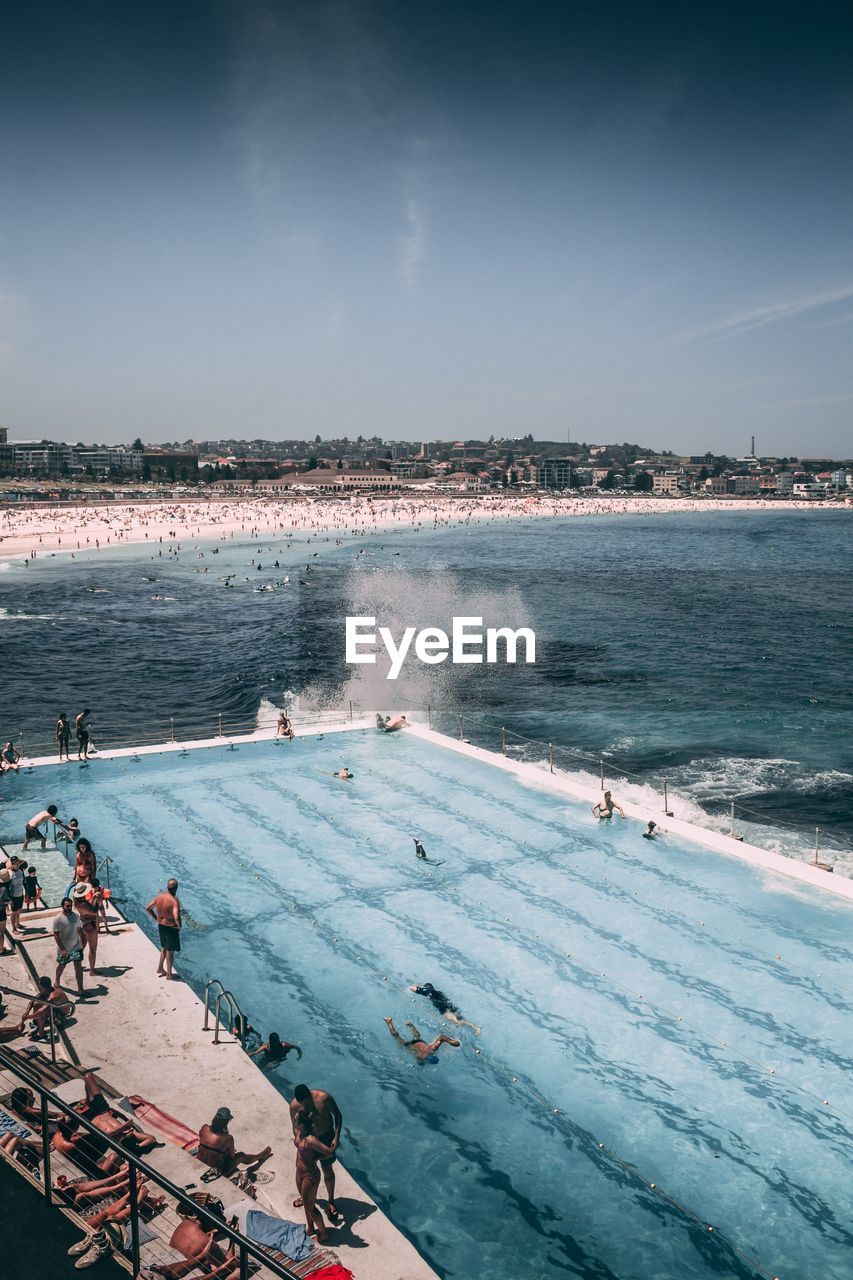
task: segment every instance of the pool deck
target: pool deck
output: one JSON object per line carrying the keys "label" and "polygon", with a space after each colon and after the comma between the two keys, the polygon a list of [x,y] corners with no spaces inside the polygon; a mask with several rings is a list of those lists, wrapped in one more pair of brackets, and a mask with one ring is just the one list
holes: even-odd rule
{"label": "pool deck", "polygon": [[[220,1030],[220,1044],[213,1044],[213,1030],[203,1032],[203,1004],[186,983],[157,978],[158,949],[138,927],[110,912],[111,933],[101,934],[97,960],[98,978],[85,980],[94,984],[92,996],[80,1004],[67,1036],[83,1068],[95,1071],[121,1096],[138,1093],[195,1130],[210,1120],[219,1107],[227,1105],[235,1115],[230,1127],[239,1149],[258,1152],[269,1144],[274,1152],[261,1168],[275,1177],[257,1188],[258,1206],[293,1222],[305,1222],[301,1210],[295,1209],[294,1150],[287,1102],[229,1033]],[[329,1228],[326,1245],[359,1280],[436,1280],[432,1269],[339,1163],[336,1168],[336,1199],[345,1219],[343,1227]],[[194,1181],[202,1191],[204,1166],[180,1148],[168,1142],[145,1159],[180,1187]],[[53,973],[55,952],[49,931],[53,910],[23,921],[44,930],[24,937],[25,949],[37,973]],[[33,987],[20,956],[0,957],[0,984],[26,992]],[[243,1199],[244,1193],[222,1176],[206,1187],[224,1201],[225,1209]],[[55,1092],[70,1103],[82,1096],[82,1083],[73,1081],[59,1086]],[[143,1265],[163,1260],[170,1228],[167,1218],[165,1239],[154,1243],[155,1256],[142,1257]],[[17,1017],[21,999],[9,996],[10,1021]],[[19,1050],[29,1044],[25,1036],[7,1046]],[[306,1070],[306,1080],[313,1088],[323,1086]],[[321,1185],[318,1201],[325,1212],[325,1188]],[[346,1160],[346,1116],[341,1153]],[[73,992],[73,975],[65,987]]]}

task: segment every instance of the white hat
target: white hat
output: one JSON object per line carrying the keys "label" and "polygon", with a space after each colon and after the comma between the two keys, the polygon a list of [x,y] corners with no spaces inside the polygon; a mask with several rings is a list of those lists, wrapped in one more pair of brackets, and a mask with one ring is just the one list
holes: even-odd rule
{"label": "white hat", "polygon": [[92,886],[85,882],[79,882],[73,886],[71,894],[72,899],[81,899],[83,898],[92,891]]}

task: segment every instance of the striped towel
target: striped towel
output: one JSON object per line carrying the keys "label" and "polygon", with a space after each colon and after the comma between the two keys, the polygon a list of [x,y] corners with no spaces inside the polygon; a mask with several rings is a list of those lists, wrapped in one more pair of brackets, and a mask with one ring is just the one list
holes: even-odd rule
{"label": "striped towel", "polygon": [[32,1131],[23,1126],[15,1117],[4,1111],[0,1111],[0,1134],[16,1136],[20,1138],[27,1138],[32,1136]]}

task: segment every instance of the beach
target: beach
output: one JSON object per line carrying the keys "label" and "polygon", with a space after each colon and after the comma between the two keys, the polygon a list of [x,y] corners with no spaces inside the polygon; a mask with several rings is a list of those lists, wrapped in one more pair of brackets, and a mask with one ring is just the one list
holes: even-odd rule
{"label": "beach", "polygon": [[[813,501],[664,498],[616,496],[568,497],[531,496],[511,497],[485,495],[455,498],[402,496],[306,500],[252,499],[210,499],[199,501],[58,506],[16,506],[0,511],[0,559],[28,560],[47,553],[91,552],[123,545],[191,539],[230,539],[287,534],[312,536],[359,537],[387,528],[432,529],[519,519],[558,517],[685,515],[694,513],[816,510]],[[851,510],[845,502],[820,505],[821,510]]]}

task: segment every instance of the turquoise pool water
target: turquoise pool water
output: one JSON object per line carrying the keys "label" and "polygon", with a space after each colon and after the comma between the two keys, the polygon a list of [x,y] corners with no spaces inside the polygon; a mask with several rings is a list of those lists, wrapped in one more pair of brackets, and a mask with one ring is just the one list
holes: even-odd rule
{"label": "turquoise pool water", "polygon": [[[345,1114],[344,1161],[442,1275],[472,1279],[487,1275],[675,1280],[724,1277],[847,1278],[851,1243],[849,1176],[853,1113],[848,1082],[853,1061],[851,904],[726,857],[666,839],[649,845],[635,822],[596,823],[587,809],[416,738],[356,732],[279,744],[252,744],[32,771],[8,787],[4,828],[19,825],[32,804],[53,800],[77,816],[98,852],[116,859],[112,882],[133,919],[169,874],[177,874],[188,918],[181,971],[199,990],[214,975],[236,992],[255,1025],[301,1043],[306,1057],[277,1071],[284,1092],[300,1079],[334,1092]],[[463,1030],[461,1050],[443,1049],[439,1066],[420,1067],[388,1034],[382,1017],[412,1018],[425,1034],[448,1029],[428,1003],[406,991],[415,980],[440,986],[483,1031],[480,1039]],[[416,833],[440,866],[417,862],[412,839]],[[351,784],[330,777],[344,763],[357,775]]]}

